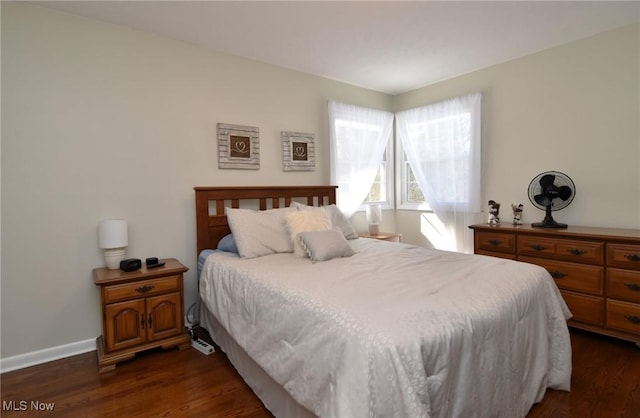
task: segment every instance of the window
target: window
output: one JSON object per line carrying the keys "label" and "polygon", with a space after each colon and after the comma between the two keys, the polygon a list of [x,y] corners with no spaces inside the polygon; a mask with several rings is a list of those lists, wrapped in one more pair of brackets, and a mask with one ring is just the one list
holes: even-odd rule
{"label": "window", "polygon": [[[365,204],[372,203],[380,203],[383,209],[393,209],[393,172],[393,156],[391,142],[393,141],[389,141],[389,145],[386,148],[381,162],[377,169],[376,176],[369,192],[363,203]],[[364,205],[361,205],[359,210],[364,210]]]}
{"label": "window", "polygon": [[400,208],[415,209],[425,209],[425,205],[419,202],[422,196],[440,223],[430,222],[432,232],[426,235],[438,235],[439,243],[436,248],[466,252],[472,251],[472,237],[466,226],[476,222],[481,211],[480,195],[481,191],[481,107],[482,95],[477,93],[466,96],[458,97],[429,105],[403,111],[396,114],[397,132],[401,148],[397,155],[402,156],[400,162],[402,169],[400,175]]}
{"label": "window", "polygon": [[354,213],[366,200],[391,202],[392,189],[393,167],[391,155],[392,150],[390,146],[393,121],[393,114],[389,112],[330,101],[329,107],[331,166],[331,183],[338,185],[337,200],[340,209],[348,216]]}

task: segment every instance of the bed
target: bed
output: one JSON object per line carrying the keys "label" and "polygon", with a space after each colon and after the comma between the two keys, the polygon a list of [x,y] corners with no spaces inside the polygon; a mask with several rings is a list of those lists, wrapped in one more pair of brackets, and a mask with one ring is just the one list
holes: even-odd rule
{"label": "bed", "polygon": [[[571,316],[547,270],[533,265],[485,256],[453,253],[353,236],[327,209],[335,208],[335,186],[294,186],[290,187],[195,187],[198,255],[199,259],[200,322],[267,408],[277,417],[525,417],[532,404],[541,400],[547,388],[569,391],[571,374],[571,348],[566,320]],[[284,251],[271,241],[252,255],[247,250],[262,238],[243,239],[263,227],[257,221],[276,215],[285,217],[284,227],[293,241],[293,251]],[[290,212],[319,212],[322,205],[331,225],[295,235],[291,220],[313,215]],[[221,245],[233,230],[233,240],[244,248],[240,251]]]}

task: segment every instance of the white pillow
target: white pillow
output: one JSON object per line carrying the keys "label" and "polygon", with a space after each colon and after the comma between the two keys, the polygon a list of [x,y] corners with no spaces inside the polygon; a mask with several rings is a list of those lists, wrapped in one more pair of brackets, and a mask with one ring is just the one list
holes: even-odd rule
{"label": "white pillow", "polygon": [[331,223],[325,211],[317,209],[319,210],[308,210],[291,212],[286,214],[287,227],[293,244],[293,252],[295,256],[303,258],[307,255],[298,236],[300,232],[327,230],[331,228]]}
{"label": "white pillow", "polygon": [[287,213],[296,212],[295,208],[289,207],[260,211],[245,209],[226,208],[227,219],[237,247],[240,256],[244,258],[253,258],[276,253],[293,252],[293,246],[287,230],[285,217]]}
{"label": "white pillow", "polygon": [[340,230],[336,229],[329,229],[331,230],[318,231],[300,232],[299,237],[305,250],[312,261],[325,261],[339,257],[349,257],[355,254],[354,250],[351,247]]}
{"label": "white pillow", "polygon": [[[340,209],[334,204],[327,206],[322,206],[321,209],[327,212],[333,228],[339,228],[347,240],[359,238],[357,233],[348,219]],[[294,201],[291,203],[290,207],[296,207],[299,211],[319,209],[317,207],[305,205]]]}

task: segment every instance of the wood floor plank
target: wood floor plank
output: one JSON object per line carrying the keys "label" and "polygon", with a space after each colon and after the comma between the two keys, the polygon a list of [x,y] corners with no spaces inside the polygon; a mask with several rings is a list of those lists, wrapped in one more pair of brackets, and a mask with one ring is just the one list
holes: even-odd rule
{"label": "wood floor plank", "polygon": [[[119,364],[114,372],[99,375],[95,352],[88,353],[0,375],[0,388],[3,405],[2,416],[125,417],[187,417],[194,416],[271,418],[272,416],[243,381],[221,351],[206,356],[193,349],[181,351],[160,349],[138,354],[135,359]],[[631,343],[572,329],[573,372],[571,392],[548,390],[542,402],[533,406],[526,418],[612,418],[640,418],[640,350]],[[53,412],[40,412],[31,409],[31,401],[55,404]],[[8,410],[22,406],[21,401],[26,401],[27,411]]]}

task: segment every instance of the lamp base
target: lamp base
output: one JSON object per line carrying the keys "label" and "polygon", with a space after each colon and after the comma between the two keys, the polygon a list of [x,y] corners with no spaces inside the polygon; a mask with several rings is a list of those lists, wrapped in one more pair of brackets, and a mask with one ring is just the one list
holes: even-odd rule
{"label": "lamp base", "polygon": [[379,235],[379,225],[377,224],[369,224],[368,228],[370,235],[374,235],[375,236]]}
{"label": "lamp base", "polygon": [[125,259],[126,248],[117,248],[115,249],[104,249],[104,256],[106,267],[109,269],[120,269],[120,262]]}

